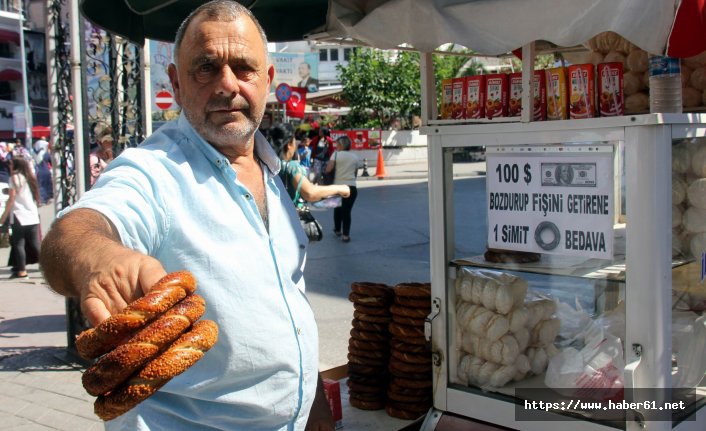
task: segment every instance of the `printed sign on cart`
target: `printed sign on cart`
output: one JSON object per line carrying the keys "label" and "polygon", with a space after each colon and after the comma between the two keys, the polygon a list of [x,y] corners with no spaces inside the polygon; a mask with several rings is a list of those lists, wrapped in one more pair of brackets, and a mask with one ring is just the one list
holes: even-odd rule
{"label": "printed sign on cart", "polygon": [[613,259],[614,190],[613,185],[613,157],[612,146],[600,145],[572,152],[570,147],[565,147],[566,151],[558,151],[558,147],[545,147],[552,150],[545,153],[544,147],[533,147],[533,151],[527,151],[527,147],[520,153],[518,148],[495,149],[487,154],[488,242],[490,248],[606,259]]}

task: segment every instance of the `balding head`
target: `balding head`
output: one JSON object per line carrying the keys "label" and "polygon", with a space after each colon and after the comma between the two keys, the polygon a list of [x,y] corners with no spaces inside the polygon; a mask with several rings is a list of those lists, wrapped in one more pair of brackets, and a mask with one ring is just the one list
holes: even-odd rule
{"label": "balding head", "polygon": [[180,25],[175,36],[174,47],[174,63],[178,65],[178,61],[179,51],[187,29],[195,17],[203,15],[205,20],[227,22],[234,21],[243,16],[249,17],[255,25],[263,42],[266,58],[267,56],[267,37],[259,22],[249,9],[234,0],[214,0],[200,6],[191,13]]}

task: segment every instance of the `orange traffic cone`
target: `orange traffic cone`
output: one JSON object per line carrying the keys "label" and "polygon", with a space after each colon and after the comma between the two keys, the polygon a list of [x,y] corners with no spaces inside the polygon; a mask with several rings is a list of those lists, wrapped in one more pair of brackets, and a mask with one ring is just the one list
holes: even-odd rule
{"label": "orange traffic cone", "polygon": [[382,146],[379,146],[378,149],[377,163],[376,170],[376,174],[375,174],[378,179],[383,179],[386,175],[382,150]]}

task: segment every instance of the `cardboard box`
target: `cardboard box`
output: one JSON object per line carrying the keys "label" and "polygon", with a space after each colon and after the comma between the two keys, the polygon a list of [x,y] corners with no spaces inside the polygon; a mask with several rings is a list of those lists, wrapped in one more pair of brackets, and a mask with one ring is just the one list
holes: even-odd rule
{"label": "cardboard box", "polygon": [[551,68],[546,70],[547,110],[547,120],[563,120],[568,119],[568,103],[566,70],[563,66],[558,68]]}
{"label": "cardboard box", "polygon": [[485,106],[486,96],[485,75],[478,75],[476,76],[470,76],[466,77],[466,96],[467,100],[466,109],[466,119],[480,119],[485,118]]}
{"label": "cardboard box", "polygon": [[330,379],[323,379],[323,385],[325,394],[331,410],[336,429],[339,429],[343,427],[342,418],[342,409],[340,389],[340,385],[338,381]]}
{"label": "cardboard box", "polygon": [[579,64],[569,66],[568,70],[569,82],[569,111],[571,119],[576,119],[593,118],[596,116],[595,97],[595,81],[593,64]]}
{"label": "cardboard box", "polygon": [[546,79],[546,74],[545,70],[535,70],[533,74],[533,80],[532,84],[533,90],[533,121],[543,121],[547,120],[547,102]]}
{"label": "cardboard box", "polygon": [[601,117],[618,116],[624,115],[624,99],[623,66],[622,62],[613,62],[609,63],[601,63],[597,65],[597,106]]}
{"label": "cardboard box", "polygon": [[441,119],[452,119],[452,100],[453,102],[452,93],[452,79],[446,79],[442,81],[442,96],[440,112]]}
{"label": "cardboard box", "polygon": [[507,116],[508,84],[508,74],[489,74],[485,76],[486,82],[486,117],[490,119],[498,117],[503,117]]}
{"label": "cardboard box", "polygon": [[522,107],[522,73],[521,72],[517,73],[512,73],[508,75],[509,85],[508,114],[508,117],[515,117],[521,115]]}
{"label": "cardboard box", "polygon": [[462,119],[466,118],[466,98],[465,77],[460,77],[458,78],[452,78],[452,107],[453,105],[452,119]]}

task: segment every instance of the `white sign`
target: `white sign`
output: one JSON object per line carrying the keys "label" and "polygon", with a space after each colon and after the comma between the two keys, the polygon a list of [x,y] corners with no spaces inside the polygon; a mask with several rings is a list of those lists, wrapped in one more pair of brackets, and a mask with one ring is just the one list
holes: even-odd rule
{"label": "white sign", "polygon": [[[613,259],[613,224],[614,200],[613,177],[613,145],[591,146],[591,151],[572,152],[570,147],[562,147],[567,151],[557,151],[559,147],[551,147],[551,152],[529,151],[510,148],[487,152],[488,242],[489,248],[609,259]],[[545,147],[535,147],[539,151]]]}

